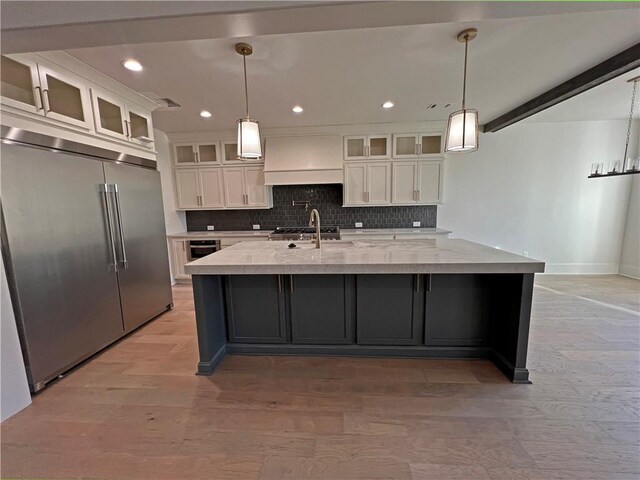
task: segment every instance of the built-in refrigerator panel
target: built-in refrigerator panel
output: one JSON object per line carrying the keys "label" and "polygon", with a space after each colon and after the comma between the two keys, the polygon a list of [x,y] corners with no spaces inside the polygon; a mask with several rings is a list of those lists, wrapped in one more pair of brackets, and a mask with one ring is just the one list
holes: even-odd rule
{"label": "built-in refrigerator panel", "polygon": [[110,198],[116,219],[115,232],[121,302],[125,329],[128,333],[155,316],[165,311],[172,302],[172,297],[160,177],[158,171],[104,161],[105,180],[112,191]]}
{"label": "built-in refrigerator panel", "polygon": [[4,229],[3,253],[12,277],[12,297],[29,372],[31,388],[36,391],[46,382],[124,335],[117,275],[111,245],[104,183],[103,162],[92,158],[19,145],[1,144],[1,188]]}

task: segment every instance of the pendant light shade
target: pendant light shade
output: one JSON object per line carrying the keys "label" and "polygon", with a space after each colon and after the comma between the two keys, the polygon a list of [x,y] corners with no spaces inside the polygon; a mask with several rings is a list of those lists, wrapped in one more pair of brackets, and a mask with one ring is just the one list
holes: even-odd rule
{"label": "pendant light shade", "polygon": [[478,146],[478,115],[476,110],[467,109],[454,112],[449,116],[445,147],[445,152],[469,152],[477,150]]}
{"label": "pendant light shade", "polygon": [[238,128],[237,145],[237,157],[240,159],[258,159],[262,157],[261,141],[260,137],[259,124],[257,121],[248,118],[244,118],[237,121]]}
{"label": "pendant light shade", "polygon": [[459,42],[465,42],[465,48],[462,106],[461,110],[454,112],[449,116],[445,139],[445,152],[470,152],[478,150],[478,114],[477,110],[466,108],[466,85],[468,42],[477,37],[477,31],[474,27],[461,32],[457,38]]}
{"label": "pendant light shade", "polygon": [[244,160],[258,159],[262,158],[262,147],[259,126],[259,122],[249,117],[249,104],[246,65],[246,56],[251,55],[253,51],[251,45],[244,43],[238,43],[235,47],[236,52],[243,57],[245,95],[246,116],[237,121],[237,159]]}

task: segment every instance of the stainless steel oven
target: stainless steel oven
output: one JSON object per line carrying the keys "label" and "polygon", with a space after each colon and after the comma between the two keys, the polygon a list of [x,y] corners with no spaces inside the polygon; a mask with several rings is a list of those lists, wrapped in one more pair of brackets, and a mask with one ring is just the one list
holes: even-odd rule
{"label": "stainless steel oven", "polygon": [[192,240],[188,242],[188,257],[189,261],[193,261],[206,256],[220,250],[219,241],[215,240]]}

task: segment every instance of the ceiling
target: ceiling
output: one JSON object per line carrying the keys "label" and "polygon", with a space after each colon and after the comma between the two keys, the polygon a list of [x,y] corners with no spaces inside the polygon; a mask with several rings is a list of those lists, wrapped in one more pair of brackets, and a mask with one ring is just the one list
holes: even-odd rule
{"label": "ceiling", "polygon": [[[112,46],[66,50],[71,54],[135,90],[172,98],[183,106],[180,110],[154,112],[154,122],[159,129],[169,132],[232,128],[244,109],[242,62],[232,46],[238,41],[247,41],[254,46],[254,54],[247,59],[251,115],[267,127],[443,120],[459,105],[461,95],[463,48],[454,38],[463,27],[476,26],[480,36],[470,44],[468,106],[479,110],[481,123],[488,121],[639,41],[640,8],[508,19],[497,19],[460,23],[452,22],[433,24],[246,37],[239,39],[225,38]],[[612,96],[603,102],[595,97],[574,111],[561,105],[535,116],[546,120],[624,118],[628,113],[629,91],[611,82],[601,88]],[[134,57],[144,65],[144,72],[136,73],[122,69],[121,60]],[[212,118],[204,120],[198,115],[203,108],[212,112]],[[389,99],[397,105],[386,111],[379,106]],[[292,114],[291,107],[297,104],[304,106],[303,114]],[[583,98],[596,94],[587,91]],[[439,107],[427,109],[433,102]]]}
{"label": "ceiling", "polygon": [[129,0],[116,2],[112,1],[95,1],[89,2],[60,0],[28,1],[2,0],[2,13],[1,24],[3,29],[26,28],[40,26],[63,25],[89,22],[127,20],[145,18],[157,18],[178,15],[215,14],[306,6],[314,4],[326,4],[326,2],[297,0],[293,1],[178,1],[144,1]]}

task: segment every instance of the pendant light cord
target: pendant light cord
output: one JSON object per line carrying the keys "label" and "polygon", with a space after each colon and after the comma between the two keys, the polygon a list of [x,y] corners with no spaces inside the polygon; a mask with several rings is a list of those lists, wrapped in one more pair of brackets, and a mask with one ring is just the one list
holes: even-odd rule
{"label": "pendant light cord", "polygon": [[467,64],[468,44],[469,38],[468,34],[466,35],[465,36],[465,53],[464,62],[463,85],[462,106],[462,110],[465,110],[466,106],[466,84],[467,68]]}
{"label": "pendant light cord", "polygon": [[626,171],[625,170],[626,164],[631,131],[632,127],[633,115],[636,95],[638,80],[636,79],[633,83],[632,95],[629,116],[625,147],[624,155],[622,165],[622,172]]}
{"label": "pendant light cord", "polygon": [[244,77],[245,91],[246,115],[246,118],[249,118],[249,107],[248,86],[247,80],[246,59],[246,54],[244,53],[242,54],[243,58]]}

